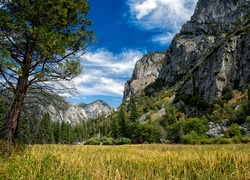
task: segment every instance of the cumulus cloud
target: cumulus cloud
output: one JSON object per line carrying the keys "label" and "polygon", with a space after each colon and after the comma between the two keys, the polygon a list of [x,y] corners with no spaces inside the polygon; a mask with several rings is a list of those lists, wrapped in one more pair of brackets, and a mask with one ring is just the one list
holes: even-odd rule
{"label": "cumulus cloud", "polygon": [[[160,42],[166,41],[166,44],[170,42],[168,37],[172,37],[168,33],[174,34],[178,32],[181,28],[182,24],[189,20],[194,11],[195,6],[198,0],[128,0],[128,4],[130,8],[131,22],[147,30],[156,30],[160,32],[161,36],[162,37],[158,40],[163,39],[164,40]],[[167,37],[165,39],[161,34],[165,33]],[[153,39],[157,40],[155,36]]]}
{"label": "cumulus cloud", "polygon": [[80,57],[81,63],[83,67],[83,72],[73,80],[73,84],[74,83],[79,93],[79,96],[102,95],[112,96],[117,97],[122,97],[123,95],[124,85],[126,80],[130,79],[133,70],[136,62],[138,60],[143,56],[142,52],[135,50],[124,50],[117,54],[115,54],[105,49],[97,49],[96,51],[88,52]]}

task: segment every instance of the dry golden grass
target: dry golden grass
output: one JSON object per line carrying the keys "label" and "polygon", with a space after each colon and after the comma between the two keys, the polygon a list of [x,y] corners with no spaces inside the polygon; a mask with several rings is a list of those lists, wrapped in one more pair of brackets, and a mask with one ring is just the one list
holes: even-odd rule
{"label": "dry golden grass", "polygon": [[23,179],[27,180],[44,179],[84,179],[89,180],[112,179],[116,180],[123,179],[136,179],[140,180],[147,179],[203,179],[250,179],[250,144],[241,145],[205,145],[201,146],[181,145],[139,145],[117,146],[84,146],[62,145],[34,145],[27,149],[23,154],[15,155],[7,159],[1,159],[0,164],[0,179]]}

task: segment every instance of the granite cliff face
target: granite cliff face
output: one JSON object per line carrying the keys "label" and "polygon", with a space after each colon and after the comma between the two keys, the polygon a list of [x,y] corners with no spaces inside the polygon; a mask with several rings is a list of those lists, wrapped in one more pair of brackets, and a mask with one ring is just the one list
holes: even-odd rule
{"label": "granite cliff face", "polygon": [[95,118],[99,116],[104,114],[105,115],[110,113],[114,111],[114,108],[113,108],[109,105],[103,101],[99,100],[89,104],[81,103],[77,104],[79,105],[74,105],[70,103],[63,98],[55,94],[42,91],[43,92],[33,92],[29,94],[26,100],[25,105],[25,112],[31,115],[35,115],[36,117],[40,115],[42,119],[42,115],[48,112],[49,112],[50,116],[53,121],[63,121],[68,122],[71,124],[75,124],[80,123],[90,118]]}
{"label": "granite cliff face", "polygon": [[164,61],[165,55],[164,53],[150,53],[144,56],[143,56],[141,60],[137,61],[137,62],[134,69],[131,80],[126,82],[125,86],[124,95],[124,101],[128,101],[132,94],[138,93],[143,89],[149,85],[149,84],[154,82],[158,77]]}
{"label": "granite cliff face", "polygon": [[[250,66],[250,49],[249,16],[250,2],[249,0],[227,1],[215,0],[217,1],[207,0],[209,1],[200,0],[197,5],[195,12],[190,21],[184,24],[179,34],[176,35],[166,55],[165,63],[160,73],[159,78],[164,79],[166,83],[176,83],[179,81],[183,81],[178,90],[180,94],[191,94],[210,102],[215,98],[220,96],[222,91],[223,87],[227,86],[233,89],[245,89],[249,82],[250,78],[249,68]],[[176,77],[186,77],[182,78],[176,79]]]}
{"label": "granite cliff face", "polygon": [[[234,0],[230,1],[224,0],[199,0],[196,7],[194,14],[188,22],[184,24],[180,32],[174,38],[165,55],[160,58],[165,60],[161,67],[155,68],[154,75],[146,74],[151,71],[151,67],[155,67],[157,63],[152,60],[152,65],[148,67],[143,59],[138,61],[131,79],[125,86],[125,91],[124,96],[126,100],[131,93],[132,94],[144,89],[146,85],[158,79],[167,87],[174,90],[176,94],[181,95],[189,94],[197,97],[203,99],[208,102],[212,102],[217,97],[221,96],[222,89],[227,86],[231,89],[235,89],[244,90],[250,82],[250,10],[250,0]],[[143,72],[138,78],[134,78],[134,73],[143,68],[147,68]],[[148,81],[142,79],[147,75]],[[137,82],[143,82],[144,86]],[[133,87],[138,87],[137,89]]]}

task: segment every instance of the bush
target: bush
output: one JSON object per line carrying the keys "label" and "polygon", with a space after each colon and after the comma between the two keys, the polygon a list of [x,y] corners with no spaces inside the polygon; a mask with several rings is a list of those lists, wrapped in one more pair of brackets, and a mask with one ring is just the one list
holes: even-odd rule
{"label": "bush", "polygon": [[242,143],[241,138],[242,140],[242,137],[236,136],[235,136],[232,138],[233,142],[233,143],[238,144]]}
{"label": "bush", "polygon": [[213,144],[213,142],[205,135],[201,135],[201,136],[196,133],[195,131],[192,131],[188,134],[184,135],[181,139],[181,143],[188,144]]}
{"label": "bush", "polygon": [[100,140],[101,144],[104,145],[113,145],[113,141],[114,141],[112,137],[107,137],[109,138],[105,137],[102,137]]}
{"label": "bush", "polygon": [[233,142],[232,138],[212,138],[212,139],[215,145],[216,144],[232,144]]}
{"label": "bush", "polygon": [[100,145],[100,141],[97,137],[93,137],[89,139],[83,144],[86,145]]}
{"label": "bush", "polygon": [[250,138],[248,138],[242,137],[241,140],[242,143],[250,143]]}
{"label": "bush", "polygon": [[250,116],[247,116],[247,120],[246,121],[250,127]]}
{"label": "bush", "polygon": [[225,131],[224,135],[225,133],[225,137],[230,137],[231,138],[237,136],[237,137],[241,137],[243,132],[242,131],[239,126],[238,124],[234,123]]}
{"label": "bush", "polygon": [[231,90],[228,86],[225,86],[222,91],[222,95],[221,99],[227,101],[231,100],[233,98],[233,94]]}
{"label": "bush", "polygon": [[123,137],[117,139],[113,142],[117,145],[130,144],[132,143],[131,139]]}
{"label": "bush", "polygon": [[188,134],[184,135],[181,139],[181,143],[188,144],[199,144],[201,138],[200,138],[196,132],[192,131]]}

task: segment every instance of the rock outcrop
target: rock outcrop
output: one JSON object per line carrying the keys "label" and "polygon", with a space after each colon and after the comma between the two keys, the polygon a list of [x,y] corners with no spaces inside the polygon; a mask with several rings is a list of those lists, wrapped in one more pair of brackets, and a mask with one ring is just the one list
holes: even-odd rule
{"label": "rock outcrop", "polygon": [[164,53],[150,53],[144,56],[143,56],[141,60],[137,61],[133,72],[132,77],[129,81],[127,81],[125,85],[124,96],[124,101],[125,101],[129,100],[130,96],[139,92],[146,87],[151,83],[155,81],[158,77],[164,61],[165,55]]}
{"label": "rock outcrop", "polygon": [[178,86],[177,90],[179,94],[191,94],[208,102],[210,102],[221,95],[222,90],[226,85],[232,89],[237,89],[244,90],[249,83],[250,79],[250,16],[249,18],[250,1],[248,0],[223,1],[219,0],[199,0],[195,12],[190,21],[184,24],[179,34],[176,35],[172,42],[166,55],[165,63],[158,77],[162,79],[168,84],[175,84]]}
{"label": "rock outcrop", "polygon": [[[215,98],[220,97],[223,89],[226,86],[232,89],[244,90],[250,82],[250,10],[250,0],[234,0],[230,1],[224,0],[199,0],[194,13],[190,20],[182,26],[180,33],[176,34],[165,54],[151,54],[151,58],[144,57],[137,62],[131,80],[126,83],[124,94],[124,100],[128,99],[131,94],[139,92],[145,88],[149,84],[153,82],[157,79],[162,85],[174,91],[179,96],[191,95],[211,103]],[[156,63],[162,61],[164,58],[164,63]]]}

